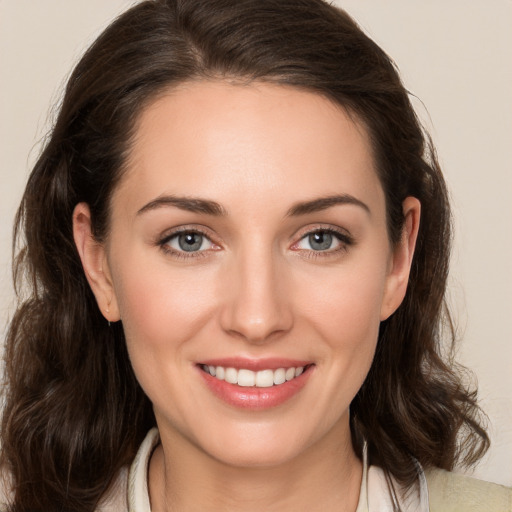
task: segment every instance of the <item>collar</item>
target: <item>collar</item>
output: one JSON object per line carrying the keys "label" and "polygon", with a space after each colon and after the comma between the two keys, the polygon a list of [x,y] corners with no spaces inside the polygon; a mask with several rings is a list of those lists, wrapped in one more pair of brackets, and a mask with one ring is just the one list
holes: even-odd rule
{"label": "collar", "polygon": [[[427,483],[424,472],[419,463],[415,461],[418,468],[419,480],[419,485],[407,493],[401,493],[401,487],[392,476],[390,479],[396,491],[397,498],[395,500],[389,490],[389,483],[383,470],[375,466],[368,466],[367,446],[365,442],[363,449],[363,473],[358,505],[355,512],[395,512],[397,504],[403,512],[429,512]],[[141,445],[135,458],[130,468],[128,480],[128,496],[129,512],[151,512],[148,489],[148,474],[149,462],[153,451],[160,441],[158,430],[154,428],[149,432]]]}

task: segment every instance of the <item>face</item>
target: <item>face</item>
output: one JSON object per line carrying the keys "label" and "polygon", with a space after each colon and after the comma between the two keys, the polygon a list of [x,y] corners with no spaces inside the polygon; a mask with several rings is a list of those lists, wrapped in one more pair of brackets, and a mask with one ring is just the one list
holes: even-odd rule
{"label": "face", "polygon": [[[337,106],[317,94],[269,84],[233,85],[217,81],[185,84],[154,101],[141,115],[126,172],[112,198],[111,229],[107,242],[93,253],[100,269],[87,272],[99,304],[110,320],[121,318],[135,375],[153,404],[162,438],[176,440],[216,459],[237,465],[270,465],[298,458],[312,447],[349,437],[349,406],[368,373],[376,346],[379,323],[395,310],[404,295],[411,252],[410,235],[397,249],[390,246],[386,228],[385,197],[375,171],[370,144],[364,128]],[[80,231],[80,214],[75,212],[75,231]],[[85,248],[84,267],[89,267]]]}

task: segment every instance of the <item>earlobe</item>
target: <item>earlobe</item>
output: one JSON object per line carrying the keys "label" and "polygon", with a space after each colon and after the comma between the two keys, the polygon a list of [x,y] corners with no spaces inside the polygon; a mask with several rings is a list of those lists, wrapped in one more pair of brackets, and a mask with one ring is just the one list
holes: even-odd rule
{"label": "earlobe", "polygon": [[79,203],[75,208],[73,214],[73,231],[74,241],[78,251],[87,280],[95,296],[99,308],[105,318],[110,322],[114,322],[120,319],[119,311],[104,245],[98,242],[92,234],[91,217],[89,206],[85,203]]}
{"label": "earlobe", "polygon": [[407,197],[402,204],[404,217],[404,223],[401,240],[394,249],[389,272],[387,278],[385,291],[381,309],[381,321],[385,320],[397,309],[404,299],[407,289],[412,262],[419,230],[421,207],[420,201],[414,197]]}

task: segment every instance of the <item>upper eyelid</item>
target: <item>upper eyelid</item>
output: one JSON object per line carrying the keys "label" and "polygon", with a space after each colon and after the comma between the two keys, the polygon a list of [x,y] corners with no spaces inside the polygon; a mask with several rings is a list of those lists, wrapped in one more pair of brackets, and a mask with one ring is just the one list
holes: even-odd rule
{"label": "upper eyelid", "polygon": [[211,234],[210,231],[205,228],[197,226],[193,227],[185,225],[184,226],[180,226],[167,230],[162,234],[158,236],[158,243],[161,244],[168,242],[169,240],[178,235],[185,233],[196,233],[200,234],[204,236],[214,243],[215,243]]}
{"label": "upper eyelid", "polygon": [[295,238],[296,240],[300,240],[303,238],[316,232],[320,232],[322,231],[332,233],[341,237],[352,241],[354,237],[352,235],[348,230],[340,227],[329,225],[317,225],[315,226],[307,227],[299,229],[292,238]]}
{"label": "upper eyelid", "polygon": [[[304,238],[316,232],[322,231],[331,233],[338,237],[343,242],[354,243],[354,238],[348,230],[344,228],[327,224],[317,224],[303,227],[299,229],[290,237],[293,242],[292,246]],[[167,230],[157,238],[157,244],[161,245],[165,244],[174,237],[183,233],[197,233],[203,235],[215,245],[221,245],[221,241],[220,237],[214,235],[209,228],[199,225],[182,225]]]}
{"label": "upper eyelid", "polygon": [[178,236],[184,233],[193,233],[198,234],[204,237],[214,246],[219,246],[216,242],[212,240],[212,237],[202,229],[201,229],[183,226],[176,228],[172,228],[171,230],[167,230],[167,234],[157,238],[155,245],[165,253],[181,260],[189,260],[202,258],[207,256],[213,249],[212,247],[202,250],[192,251],[188,252],[184,250],[173,248],[169,242]]}
{"label": "upper eyelid", "polygon": [[[305,254],[312,254],[319,257],[327,257],[338,253],[342,250],[348,250],[348,248],[354,246],[356,243],[353,236],[346,230],[341,228],[336,229],[335,227],[331,226],[327,227],[316,227],[304,232],[299,236],[296,237],[294,242],[291,244],[290,249],[294,252]],[[317,251],[313,249],[302,248],[298,247],[302,241],[312,234],[317,232],[325,232],[330,233],[337,238],[340,247],[323,251]]]}

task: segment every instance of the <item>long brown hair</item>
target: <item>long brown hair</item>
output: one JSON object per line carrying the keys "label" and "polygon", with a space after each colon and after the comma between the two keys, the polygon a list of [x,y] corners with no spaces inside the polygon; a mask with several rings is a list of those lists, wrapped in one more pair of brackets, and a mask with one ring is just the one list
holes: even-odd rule
{"label": "long brown hair", "polygon": [[[83,273],[72,235],[72,212],[78,201],[90,204],[94,236],[101,242],[108,236],[110,196],[121,177],[138,116],[146,104],[164,90],[188,80],[217,79],[270,82],[310,90],[331,99],[360,120],[370,133],[377,170],[386,198],[389,237],[393,244],[399,240],[403,225],[402,202],[406,196],[416,196],[422,203],[421,226],[407,294],[399,310],[381,325],[377,350],[369,375],[351,405],[351,425],[355,450],[360,455],[363,437],[368,442],[371,459],[404,484],[411,485],[418,475],[413,458],[426,467],[452,468],[456,462],[474,463],[488,447],[488,437],[480,424],[475,392],[465,388],[451,359],[452,325],[444,303],[451,235],[447,190],[432,146],[422,130],[392,61],[344,12],[320,0],[149,0],[136,5],[111,24],[80,60],[68,82],[60,112],[44,149],[32,172],[15,222],[16,259],[13,273],[20,303],[8,330],[5,357],[5,403],[1,429],[2,463],[12,477],[13,500],[11,511],[93,511],[122,466],[130,462],[146,432],[155,422],[150,403],[138,384],[131,367],[120,322],[109,327],[100,312]],[[441,332],[444,326],[448,345],[443,359]]]}

